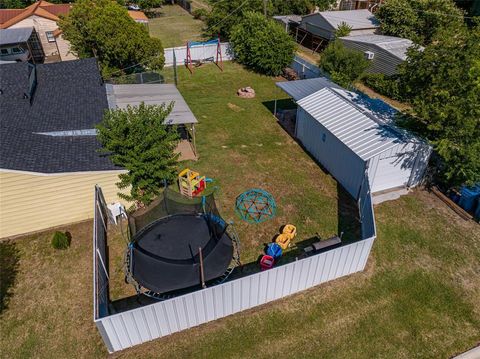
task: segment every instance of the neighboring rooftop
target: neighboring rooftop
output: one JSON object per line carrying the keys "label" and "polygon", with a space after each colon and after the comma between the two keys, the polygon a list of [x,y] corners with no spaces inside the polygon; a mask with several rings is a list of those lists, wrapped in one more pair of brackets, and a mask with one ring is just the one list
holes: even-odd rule
{"label": "neighboring rooftop", "polygon": [[198,122],[194,115],[175,85],[171,84],[141,84],[119,85],[111,85],[107,84],[107,95],[110,108],[126,108],[128,105],[133,106],[137,106],[142,102],[149,104],[160,105],[164,104],[168,105],[174,101],[174,106],[172,111],[167,118],[166,124],[190,124]]}
{"label": "neighboring rooftop", "polygon": [[70,11],[71,5],[69,4],[54,4],[43,0],[39,0],[41,1],[36,2],[29,6],[24,9],[0,9],[0,28],[4,29],[9,27],[33,15],[35,15],[55,21],[59,20],[59,15],[66,15]]}
{"label": "neighboring rooftop", "polygon": [[298,15],[283,15],[279,16],[273,16],[273,20],[274,19],[288,25],[288,24],[292,22],[295,23],[300,23],[302,19],[302,16]]}
{"label": "neighboring rooftop", "polygon": [[352,30],[379,28],[379,22],[372,13],[368,10],[344,10],[342,11],[325,11],[317,13],[310,14],[303,17],[302,19],[315,16],[319,16],[323,17],[328,24],[334,29],[337,29],[340,24],[345,23],[352,27]]}
{"label": "neighboring rooftop", "polygon": [[33,31],[33,27],[27,27],[23,28],[3,29],[0,29],[0,46],[4,46],[6,45],[24,43],[28,41]]}
{"label": "neighboring rooftop", "polygon": [[7,64],[0,66],[0,111],[2,115],[0,119],[0,169],[48,173],[112,170],[118,169],[107,158],[96,151],[101,147],[96,138],[94,128],[102,119],[104,112],[108,107],[106,94],[95,59],[86,59],[38,65],[34,66],[27,63]]}
{"label": "neighboring rooftop", "polygon": [[[0,29],[5,29],[33,15],[49,19],[56,22],[59,20],[59,16],[68,14],[72,6],[71,4],[54,4],[44,0],[40,0],[23,9],[0,9]],[[129,15],[137,22],[148,22],[148,19],[142,11],[128,11]]]}
{"label": "neighboring rooftop", "polygon": [[406,60],[407,56],[406,55],[407,50],[414,44],[411,40],[403,38],[382,35],[372,34],[365,35],[357,35],[351,36],[341,37],[342,40],[351,41],[373,45],[385,50],[402,60]]}

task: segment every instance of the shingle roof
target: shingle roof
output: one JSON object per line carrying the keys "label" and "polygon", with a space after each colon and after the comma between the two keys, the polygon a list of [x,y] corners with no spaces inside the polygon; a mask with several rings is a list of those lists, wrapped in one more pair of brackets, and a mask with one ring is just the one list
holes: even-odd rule
{"label": "shingle roof", "polygon": [[0,169],[4,169],[48,173],[113,170],[119,170],[108,159],[97,152],[100,146],[95,136],[88,135],[62,136],[53,136],[38,133],[92,129],[101,121],[104,112],[108,107],[105,89],[100,76],[95,59],[85,59],[57,63],[36,65],[37,84],[32,98],[25,98],[29,92],[30,76],[34,68],[27,63],[7,64],[0,66],[0,113]]}

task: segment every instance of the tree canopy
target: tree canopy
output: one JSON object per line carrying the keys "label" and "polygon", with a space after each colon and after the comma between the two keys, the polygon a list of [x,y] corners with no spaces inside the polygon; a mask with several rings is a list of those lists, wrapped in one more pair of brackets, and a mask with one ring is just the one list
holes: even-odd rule
{"label": "tree canopy", "polygon": [[441,31],[446,28],[454,29],[463,24],[463,18],[464,12],[456,6],[452,0],[386,0],[384,4],[379,9],[375,15],[379,20],[381,24],[381,30],[386,35],[402,37],[410,39],[415,42],[424,45],[429,44],[432,40],[437,31]]}
{"label": "tree canopy", "polygon": [[265,18],[262,14],[255,12],[247,12],[242,20],[232,28],[230,39],[236,56],[236,60],[255,71],[269,75],[280,75],[286,66],[290,65],[293,60],[296,46],[292,38],[284,31],[283,27],[272,20]]}
{"label": "tree canopy", "polygon": [[125,109],[118,109],[108,110],[105,114],[103,120],[97,127],[98,133],[97,137],[103,147],[101,152],[108,154],[111,160],[115,165],[125,168],[128,172],[119,175],[120,182],[116,184],[121,189],[130,188],[130,194],[119,193],[120,197],[129,201],[136,201],[138,205],[148,205],[160,191],[164,181],[172,181],[176,176],[178,154],[174,152],[178,139],[176,128],[165,124],[165,120],[172,109],[173,105],[147,105],[142,102],[138,107],[129,106]]}
{"label": "tree canopy", "polygon": [[406,62],[400,66],[399,70],[405,93],[412,106],[412,113],[415,120],[410,122],[432,143],[441,160],[440,167],[441,179],[450,185],[472,184],[480,181],[480,26],[478,22],[472,29],[462,26],[458,27],[453,35],[449,29],[440,30],[433,42],[422,51],[418,49],[411,49]]}
{"label": "tree canopy", "polygon": [[340,40],[335,40],[329,44],[323,53],[319,62],[319,65],[321,69],[328,73],[333,81],[344,87],[351,87],[352,83],[356,81],[363,73],[369,65],[369,62],[365,58],[362,52],[347,48],[343,44]]}
{"label": "tree canopy", "polygon": [[103,75],[108,76],[112,73],[136,64],[141,63],[153,69],[162,69],[164,64],[164,56],[163,49],[160,39],[151,38],[145,26],[134,21],[128,14],[127,10],[115,2],[108,0],[77,0],[68,15],[60,19],[59,26],[63,32],[63,36],[71,43],[72,49],[80,58],[97,57],[101,66]]}

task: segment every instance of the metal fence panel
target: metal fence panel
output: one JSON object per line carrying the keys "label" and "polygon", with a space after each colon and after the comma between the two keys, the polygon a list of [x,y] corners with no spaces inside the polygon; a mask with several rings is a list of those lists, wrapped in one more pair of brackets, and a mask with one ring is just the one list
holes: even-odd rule
{"label": "metal fence panel", "polygon": [[[181,47],[167,48],[164,49],[165,61],[165,67],[173,66],[176,60],[177,66],[185,63],[187,52],[187,46],[179,46]],[[195,46],[190,48],[192,60],[203,60],[207,58],[212,57],[216,58],[217,44],[206,44],[208,45]],[[230,61],[234,59],[233,51],[231,46],[229,42],[224,42],[220,44],[221,48],[222,58],[223,61]]]}
{"label": "metal fence panel", "polygon": [[104,339],[110,352],[119,350],[214,320],[275,300],[313,286],[324,281],[363,270],[364,266],[372,245],[374,238],[370,238],[281,266],[222,284],[168,300],[99,319],[97,324],[105,333]]}

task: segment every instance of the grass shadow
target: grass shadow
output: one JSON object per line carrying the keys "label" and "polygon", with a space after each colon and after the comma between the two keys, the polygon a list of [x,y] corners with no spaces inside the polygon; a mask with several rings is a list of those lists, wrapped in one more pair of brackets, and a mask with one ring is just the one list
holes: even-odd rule
{"label": "grass shadow", "polygon": [[0,242],[0,314],[8,308],[9,299],[13,296],[13,287],[14,287],[19,266],[20,253],[14,242],[10,241]]}

